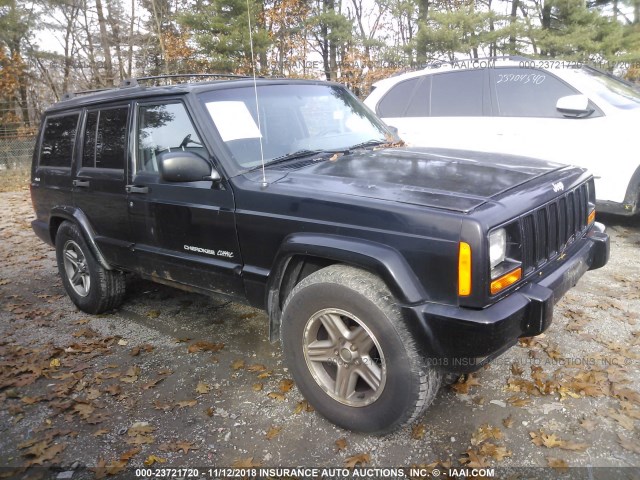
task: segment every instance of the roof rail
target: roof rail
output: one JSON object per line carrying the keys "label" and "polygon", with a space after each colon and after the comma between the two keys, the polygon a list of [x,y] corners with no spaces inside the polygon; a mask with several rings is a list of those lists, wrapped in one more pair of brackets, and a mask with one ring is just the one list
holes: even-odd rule
{"label": "roof rail", "polygon": [[236,74],[167,74],[165,75],[148,76],[126,79],[122,81],[119,87],[124,88],[139,86],[140,82],[146,82],[164,79],[189,78],[226,78],[230,79],[243,78],[250,78],[249,76]]}
{"label": "roof rail", "polygon": [[65,92],[62,96],[60,100],[62,101],[71,99],[79,95],[84,95],[98,92],[103,91],[109,90],[112,88],[98,88],[100,89],[82,90],[74,92]]}
{"label": "roof rail", "polygon": [[126,88],[139,86],[141,82],[146,82],[164,79],[171,79],[184,78],[188,79],[193,78],[201,79],[206,78],[217,78],[221,79],[226,78],[230,79],[253,78],[248,76],[236,74],[165,74],[167,75],[148,76],[125,79],[116,87],[109,87],[71,92],[66,92],[61,96],[61,101],[69,100],[79,95],[83,95],[120,88]]}

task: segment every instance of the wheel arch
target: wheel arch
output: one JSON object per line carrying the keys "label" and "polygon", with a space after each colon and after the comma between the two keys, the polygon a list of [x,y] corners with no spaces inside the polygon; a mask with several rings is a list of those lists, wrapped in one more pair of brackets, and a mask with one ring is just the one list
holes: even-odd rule
{"label": "wheel arch", "polygon": [[287,297],[296,284],[312,273],[330,265],[338,263],[364,269],[380,277],[400,303],[415,304],[427,298],[426,292],[402,254],[392,247],[362,239],[327,234],[301,233],[288,236],[282,244],[276,257],[267,284],[267,296],[266,303],[270,321],[269,335],[272,342],[279,340],[282,308]]}
{"label": "wheel arch", "polygon": [[65,221],[69,221],[77,225],[89,247],[101,266],[107,270],[113,270],[113,267],[107,262],[95,240],[96,234],[89,220],[82,210],[75,207],[65,206],[56,206],[51,211],[49,222],[49,232],[51,239],[51,243],[55,246],[55,241],[58,230],[61,224]]}

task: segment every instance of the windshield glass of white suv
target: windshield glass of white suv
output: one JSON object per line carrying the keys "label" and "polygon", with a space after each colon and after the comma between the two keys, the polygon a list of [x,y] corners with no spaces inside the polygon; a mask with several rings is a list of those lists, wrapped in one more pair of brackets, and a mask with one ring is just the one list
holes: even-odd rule
{"label": "windshield glass of white suv", "polygon": [[259,109],[256,109],[256,93],[253,87],[232,88],[210,91],[199,95],[223,140],[240,168],[251,168],[261,164],[261,150],[266,164],[290,154],[302,151],[342,151],[367,142],[386,142],[392,139],[384,124],[369,112],[356,98],[343,88],[327,85],[258,85],[257,92]]}
{"label": "windshield glass of white suv", "polygon": [[629,109],[640,108],[640,90],[634,88],[624,82],[610,76],[593,68],[585,67],[577,71],[593,80],[591,83],[597,95],[598,95],[612,105],[618,108],[625,109]]}

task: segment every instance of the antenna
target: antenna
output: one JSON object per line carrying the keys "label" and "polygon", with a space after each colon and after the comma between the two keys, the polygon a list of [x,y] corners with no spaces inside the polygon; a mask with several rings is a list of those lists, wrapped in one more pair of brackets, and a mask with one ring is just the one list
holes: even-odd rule
{"label": "antenna", "polygon": [[261,160],[262,172],[263,179],[262,182],[262,186],[266,188],[267,184],[265,170],[264,156],[260,116],[260,110],[258,100],[255,66],[255,62],[250,15],[251,11],[250,7],[249,0],[246,0],[247,6],[247,12],[249,32],[250,41],[251,63],[253,76],[254,94],[255,94],[256,110],[258,124],[258,128],[260,135],[259,139]]}

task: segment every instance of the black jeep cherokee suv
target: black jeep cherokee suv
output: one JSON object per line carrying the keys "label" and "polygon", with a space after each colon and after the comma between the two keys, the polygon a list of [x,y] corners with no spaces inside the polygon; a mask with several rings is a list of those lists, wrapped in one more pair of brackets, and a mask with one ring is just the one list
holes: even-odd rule
{"label": "black jeep cherokee suv", "polygon": [[518,157],[448,150],[425,150],[402,147],[387,127],[341,85],[323,82],[275,79],[238,79],[146,87],[134,81],[117,89],[69,97],[45,111],[34,155],[31,189],[36,218],[32,225],[39,238],[55,246],[60,275],[71,300],[82,310],[94,314],[118,307],[123,298],[126,271],[154,281],[204,293],[222,293],[268,311],[272,341],[280,338],[288,365],[301,392],[320,413],[343,428],[385,433],[417,418],[432,401],[445,373],[474,371],[510,347],[519,337],[541,334],[551,323],[554,303],[588,270],[604,266],[609,258],[609,242],[603,226],[595,222],[593,179],[584,169]]}

